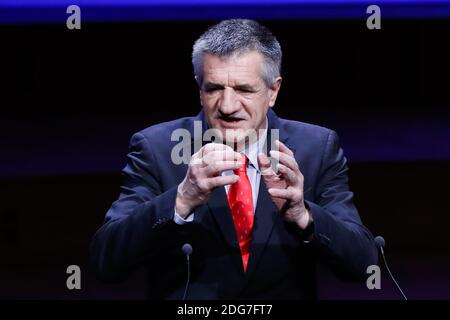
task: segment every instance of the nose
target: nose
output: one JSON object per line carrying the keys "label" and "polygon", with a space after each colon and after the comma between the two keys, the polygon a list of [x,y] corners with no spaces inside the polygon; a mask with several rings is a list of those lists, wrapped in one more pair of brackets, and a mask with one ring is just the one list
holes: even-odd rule
{"label": "nose", "polygon": [[223,94],[219,102],[219,111],[223,114],[227,115],[231,115],[237,112],[240,108],[240,104],[238,99],[237,98],[236,93],[233,88],[227,87],[225,87],[223,91],[222,90]]}

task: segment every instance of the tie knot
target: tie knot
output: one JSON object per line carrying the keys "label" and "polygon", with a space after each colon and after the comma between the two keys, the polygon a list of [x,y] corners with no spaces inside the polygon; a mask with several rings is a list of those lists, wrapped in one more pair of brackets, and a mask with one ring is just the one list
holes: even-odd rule
{"label": "tie knot", "polygon": [[238,175],[240,173],[245,173],[246,175],[247,170],[247,166],[248,160],[247,156],[243,154],[241,154],[243,163],[241,167],[238,169],[234,170],[235,174]]}

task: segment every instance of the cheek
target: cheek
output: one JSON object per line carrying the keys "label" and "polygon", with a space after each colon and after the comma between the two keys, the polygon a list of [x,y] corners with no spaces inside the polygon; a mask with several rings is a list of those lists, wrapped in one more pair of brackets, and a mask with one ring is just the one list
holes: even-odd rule
{"label": "cheek", "polygon": [[247,103],[247,111],[251,118],[254,123],[258,122],[263,118],[265,118],[268,109],[268,105],[269,103],[265,97],[258,97],[258,99],[255,99],[251,102]]}
{"label": "cheek", "polygon": [[214,109],[216,107],[218,99],[218,97],[217,95],[205,94],[202,99],[204,106],[205,106],[210,109]]}
{"label": "cheek", "polygon": [[210,99],[205,99],[203,102],[202,107],[207,119],[209,124],[212,125],[214,125],[217,121],[216,117],[217,111],[216,105],[215,103],[210,101]]}
{"label": "cheek", "polygon": [[214,107],[216,99],[213,95],[205,94],[202,97],[202,101],[205,106],[211,109],[212,108]]}

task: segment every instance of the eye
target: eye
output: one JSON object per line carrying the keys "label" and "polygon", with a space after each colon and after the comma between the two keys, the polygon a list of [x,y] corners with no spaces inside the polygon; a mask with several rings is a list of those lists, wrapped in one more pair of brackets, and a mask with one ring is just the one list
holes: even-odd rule
{"label": "eye", "polygon": [[253,91],[249,89],[242,88],[239,88],[235,90],[242,93],[253,93]]}
{"label": "eye", "polygon": [[255,91],[252,87],[246,86],[237,86],[239,87],[235,87],[235,91],[243,94],[247,94],[254,93]]}
{"label": "eye", "polygon": [[207,93],[214,93],[219,91],[223,89],[223,87],[219,85],[213,84],[205,84],[204,91]]}

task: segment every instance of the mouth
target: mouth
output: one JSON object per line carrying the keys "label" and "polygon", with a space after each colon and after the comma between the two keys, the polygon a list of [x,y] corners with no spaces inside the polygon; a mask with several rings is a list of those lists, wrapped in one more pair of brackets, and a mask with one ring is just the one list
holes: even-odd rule
{"label": "mouth", "polygon": [[244,122],[245,120],[241,118],[224,117],[220,117],[218,118],[221,126],[227,128],[237,128],[241,126]]}

